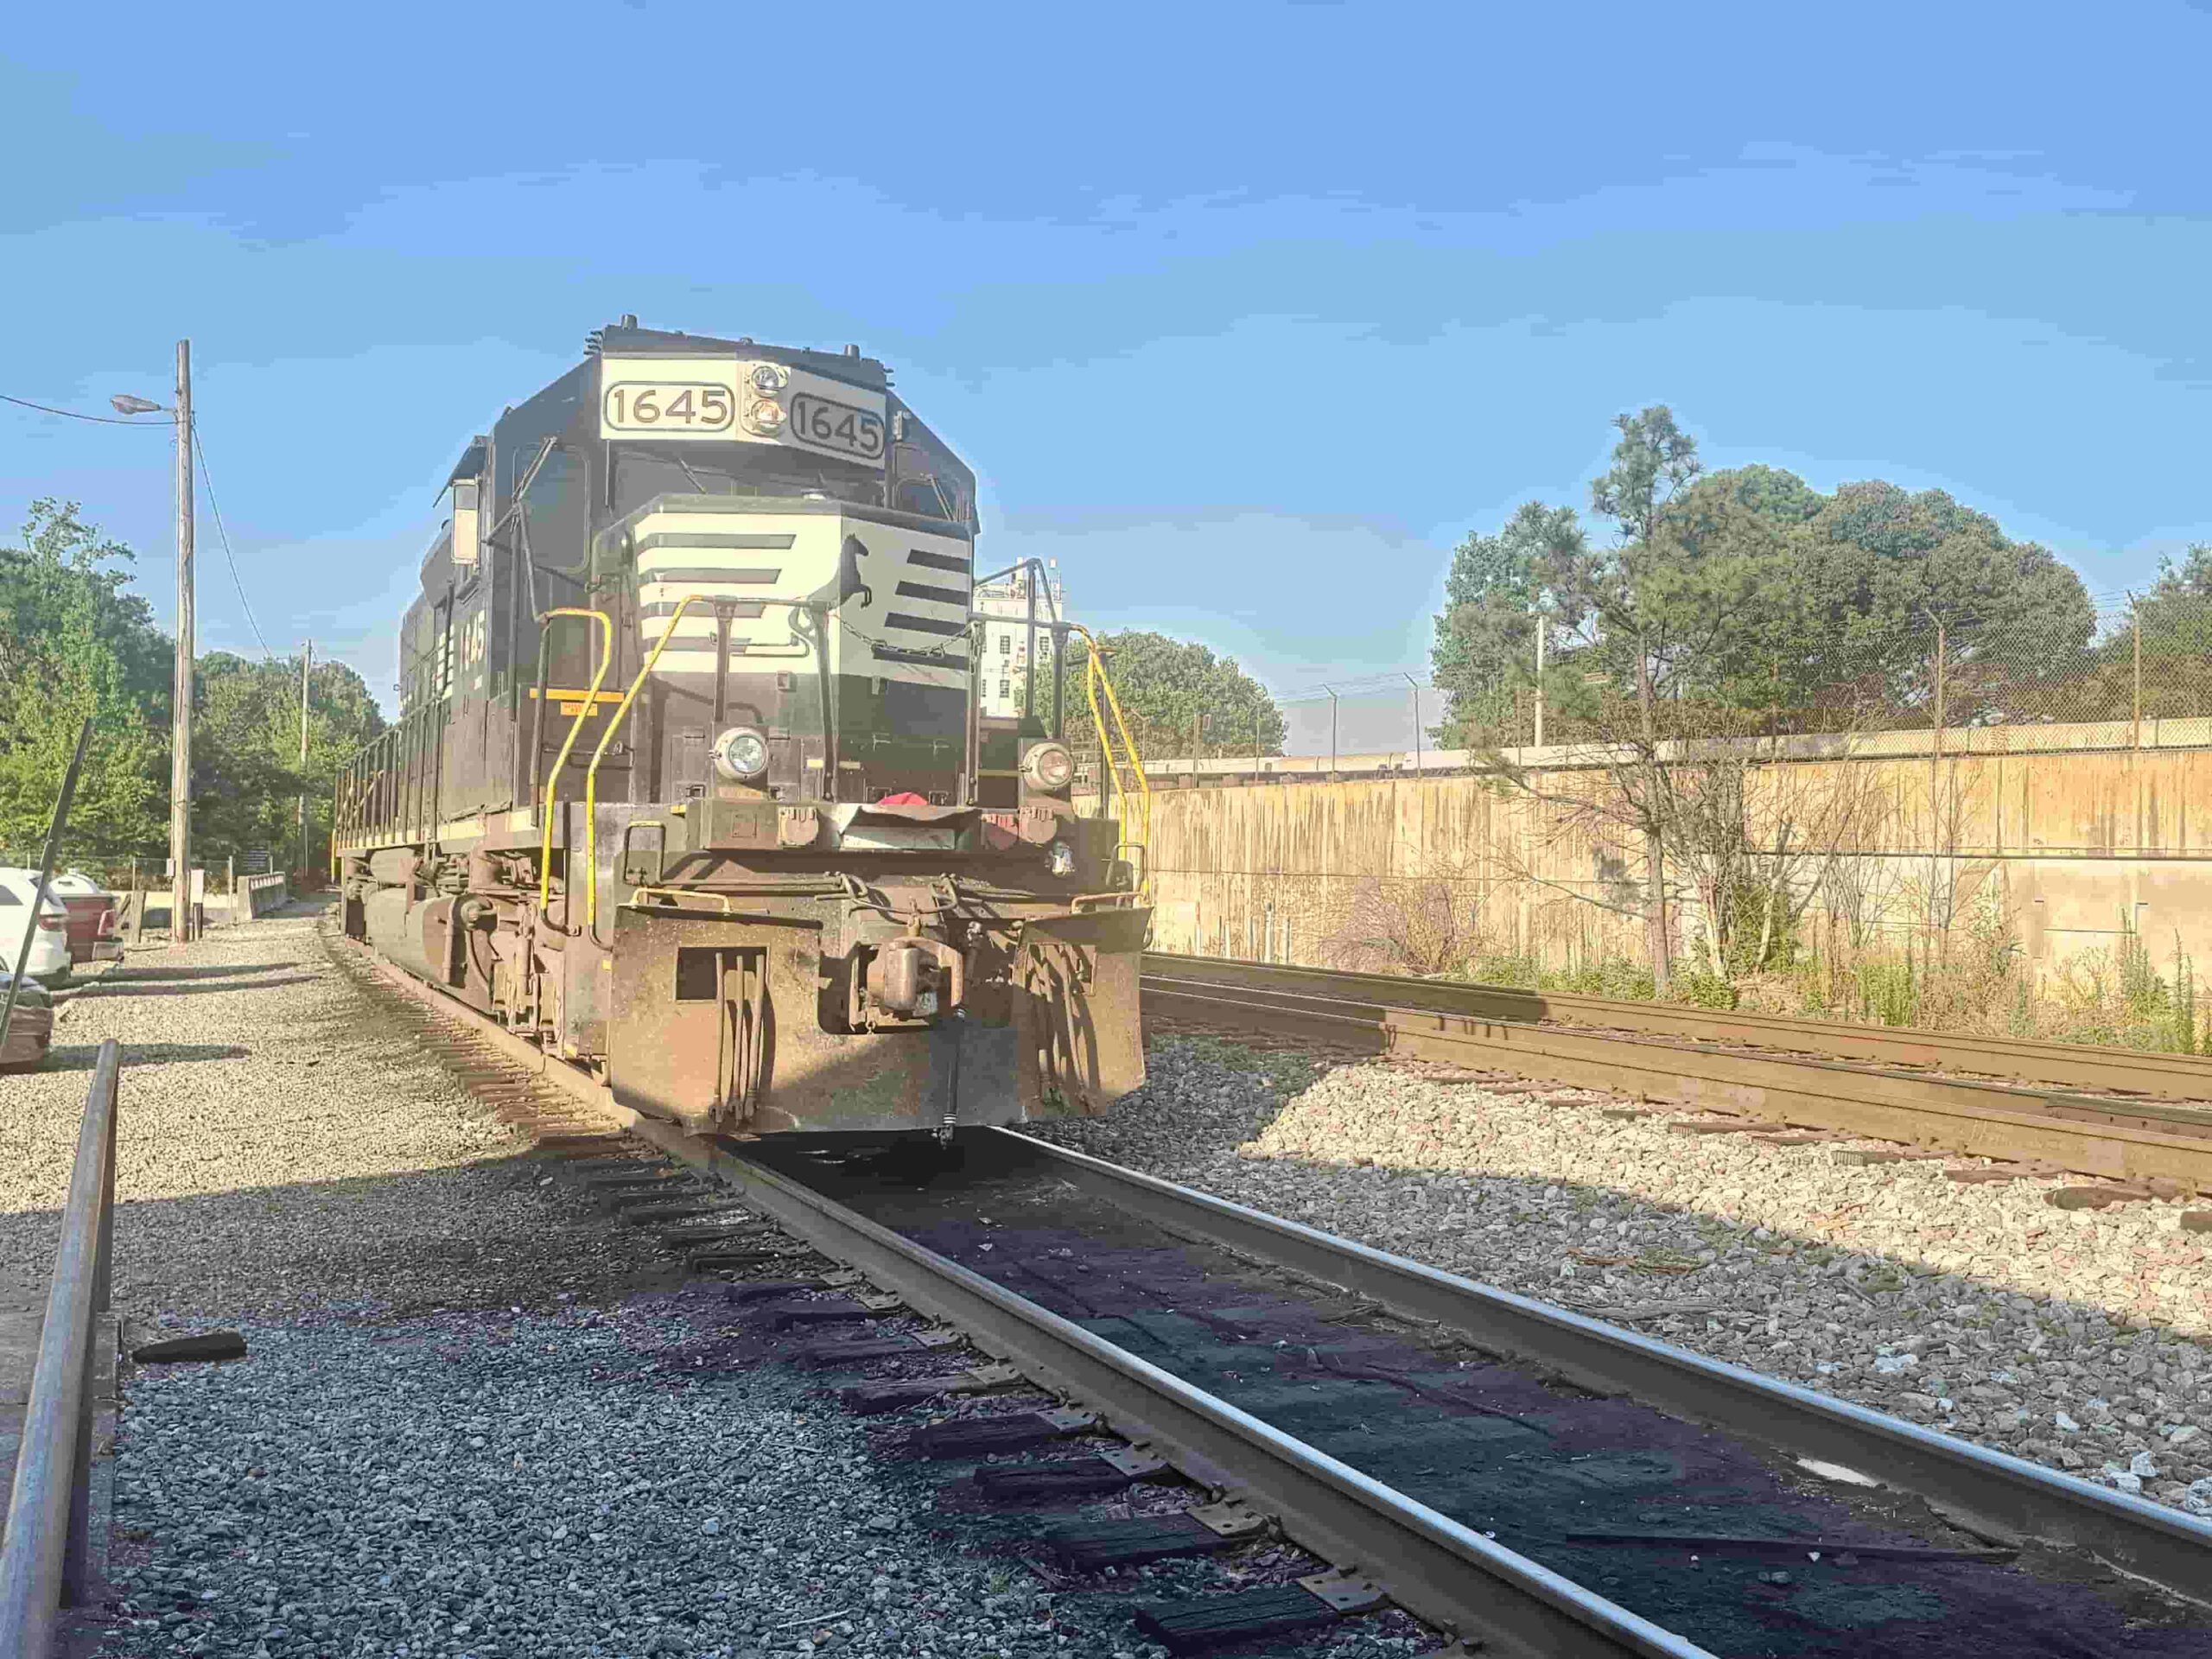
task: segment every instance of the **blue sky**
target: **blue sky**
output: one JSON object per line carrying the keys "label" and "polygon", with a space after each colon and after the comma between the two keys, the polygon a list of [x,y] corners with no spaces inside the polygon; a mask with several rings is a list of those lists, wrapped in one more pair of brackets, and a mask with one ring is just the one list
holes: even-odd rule
{"label": "blue sky", "polygon": [[[308,634],[387,690],[394,626],[435,524],[433,494],[466,436],[573,361],[588,329],[627,310],[651,325],[870,351],[985,480],[985,557],[1057,556],[1083,619],[1203,638],[1286,693],[1422,664],[1449,546],[1532,495],[1581,503],[1618,411],[1668,401],[1718,466],[1769,461],[1826,487],[1866,476],[1948,488],[2116,591],[2212,528],[2203,482],[2212,366],[2202,293],[2212,252],[2201,82],[2212,25],[2202,9],[2143,0],[2128,7],[1568,8],[1248,6],[908,9],[614,6],[34,10],[16,16],[0,62],[0,280],[12,321],[0,392],[102,412],[113,391],[166,397],[174,340],[194,338],[202,439],[248,595],[280,655]],[[39,494],[68,496],[139,550],[142,583],[166,620],[173,578],[166,437],[0,409],[0,524]],[[203,515],[202,645],[254,643]],[[1402,700],[1346,704],[1345,747],[1407,741]],[[1326,702],[1296,705],[1294,747],[1326,747]]]}

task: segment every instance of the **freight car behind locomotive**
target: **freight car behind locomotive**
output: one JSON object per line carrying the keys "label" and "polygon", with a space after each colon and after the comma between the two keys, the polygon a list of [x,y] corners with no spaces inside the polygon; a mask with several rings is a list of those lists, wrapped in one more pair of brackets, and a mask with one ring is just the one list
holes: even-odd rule
{"label": "freight car behind locomotive", "polygon": [[881,363],[862,357],[642,329],[630,318],[592,335],[584,360],[470,442],[446,483],[452,506],[402,626],[400,719],[342,771],[335,841],[348,932],[393,963],[604,1080],[620,1103],[723,1134],[935,1130],[1100,1109],[1143,1080],[1135,972],[1147,921],[1133,844],[1116,818],[1077,816],[1065,731],[1067,623],[1039,615],[1022,715],[986,719],[979,698],[974,475],[898,397]]}

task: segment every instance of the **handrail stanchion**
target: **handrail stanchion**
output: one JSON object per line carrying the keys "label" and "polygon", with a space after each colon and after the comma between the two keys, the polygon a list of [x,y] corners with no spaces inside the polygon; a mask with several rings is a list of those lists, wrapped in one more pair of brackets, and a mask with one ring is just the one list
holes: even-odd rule
{"label": "handrail stanchion", "polygon": [[586,892],[587,935],[596,941],[596,899],[597,890],[595,848],[596,775],[603,759],[621,728],[636,698],[691,605],[702,596],[692,593],[683,597],[603,731],[587,768],[585,794]]}
{"label": "handrail stanchion", "polygon": [[558,615],[588,618],[599,626],[601,649],[593,682],[548,776],[541,806],[542,834],[538,915],[543,920],[550,906],[552,831],[560,774],[574,748],[583,723],[595,712],[599,695],[615,652],[612,620],[602,612],[581,607],[557,607],[544,613],[540,625]]}
{"label": "handrail stanchion", "polygon": [[[1141,855],[1143,868],[1134,884],[1141,892],[1149,887],[1150,787],[1135,741],[1130,734],[1109,674],[1104,667],[1098,644],[1089,630],[1077,624],[1068,624],[1072,631],[1082,635],[1087,645],[1085,688],[1103,766],[1112,786],[1114,798],[1122,810],[1122,839],[1116,852],[1131,849]],[[1139,835],[1133,839],[1127,835],[1129,792],[1121,776],[1122,762],[1114,745],[1116,729],[1138,785]],[[1107,706],[1102,710],[1097,692],[1103,688]],[[1105,716],[1110,711],[1114,726],[1109,728]]]}
{"label": "handrail stanchion", "polygon": [[89,1536],[92,1428],[95,1405],[92,1380],[99,1313],[108,1306],[111,1286],[119,1049],[111,1038],[100,1046],[80,1130],[18,1453],[0,1555],[0,1653],[42,1659],[52,1649],[62,1606],[82,1603],[91,1589]]}

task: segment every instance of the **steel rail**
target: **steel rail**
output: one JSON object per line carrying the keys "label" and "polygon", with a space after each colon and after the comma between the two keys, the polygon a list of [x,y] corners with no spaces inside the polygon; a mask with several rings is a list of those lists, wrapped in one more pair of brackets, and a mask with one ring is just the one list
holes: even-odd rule
{"label": "steel rail", "polygon": [[1783,1052],[1943,1070],[1968,1075],[2212,1101],[2212,1058],[2050,1041],[1864,1025],[1740,1010],[1707,1010],[1630,999],[1160,952],[1146,952],[1141,971],[1149,977],[1210,983],[1245,991],[1277,990],[1522,1023],[1554,1022],[1717,1043],[1753,1044]]}
{"label": "steel rail", "polygon": [[120,1050],[111,1038],[100,1046],[83,1117],[17,1456],[0,1554],[0,1654],[41,1659],[52,1650],[63,1606],[81,1605],[90,1592],[90,1479],[94,1402],[92,1378],[97,1350],[98,1316],[109,1307]]}
{"label": "steel rail", "polygon": [[1513,1656],[1666,1656],[1686,1659],[1708,1651],[1026,1299],[785,1175],[666,1123],[640,1119],[633,1129],[664,1150],[740,1189],[747,1203],[788,1230],[896,1293],[924,1315],[958,1326],[988,1351],[1013,1362],[1034,1380],[1099,1408],[1122,1436],[1223,1491],[1282,1517],[1287,1533],[1303,1547],[1382,1586],[1398,1605],[1456,1637],[1481,1639]]}
{"label": "steel rail", "polygon": [[1337,1042],[1394,1056],[1502,1067],[1572,1086],[1622,1090],[1700,1109],[2009,1160],[2042,1161],[2075,1172],[2117,1179],[2169,1179],[2196,1192],[2212,1192],[2212,1111],[1890,1069],[1855,1061],[1776,1056],[1669,1038],[1534,1024],[1280,992],[1245,993],[1204,981],[1178,982],[1154,977],[1140,982],[1147,1012],[1230,1029],[1251,1029]]}
{"label": "steel rail", "polygon": [[2212,1522],[1602,1322],[1006,1129],[1049,1161],[1055,1171],[1121,1209],[1174,1230],[1366,1296],[1395,1313],[1457,1331],[1486,1351],[1550,1370],[1600,1393],[1625,1394],[1666,1414],[1736,1433],[1794,1455],[1834,1462],[1919,1495],[1975,1533],[2007,1542],[2028,1539],[2085,1552],[2201,1604],[2212,1580]]}

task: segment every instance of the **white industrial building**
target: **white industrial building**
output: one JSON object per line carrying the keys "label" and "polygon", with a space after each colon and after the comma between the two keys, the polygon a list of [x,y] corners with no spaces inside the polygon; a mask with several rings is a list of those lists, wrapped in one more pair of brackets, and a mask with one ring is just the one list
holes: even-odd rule
{"label": "white industrial building", "polygon": [[[976,586],[973,608],[986,619],[982,625],[979,681],[982,714],[988,717],[1014,717],[1022,713],[1025,686],[1032,666],[1028,621],[1033,567],[1026,566],[1004,578]],[[1036,616],[1040,624],[1066,616],[1065,593],[1054,560],[1046,563],[1045,581],[1036,594]],[[1036,713],[1049,718],[1052,639],[1041,625],[1035,632],[1035,652],[1041,668]]]}

